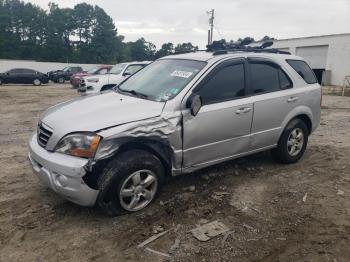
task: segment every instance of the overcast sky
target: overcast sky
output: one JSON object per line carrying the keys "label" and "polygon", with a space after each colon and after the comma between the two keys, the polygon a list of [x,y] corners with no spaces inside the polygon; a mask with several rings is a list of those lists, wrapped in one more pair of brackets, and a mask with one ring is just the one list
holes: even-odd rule
{"label": "overcast sky", "polygon": [[[215,8],[215,21],[216,29],[214,33],[214,40],[224,38],[228,40],[235,40],[240,37],[251,36],[257,40],[265,35],[281,39],[286,38],[339,33],[350,33],[350,0],[217,0],[86,0],[87,3],[99,5],[114,19],[119,34],[125,35],[126,41],[132,41],[142,37],[160,47],[163,42],[181,43],[190,41],[204,49],[207,41],[208,19],[206,11]],[[83,0],[31,0],[29,1],[46,9],[50,1],[57,3],[61,7],[72,7]]]}

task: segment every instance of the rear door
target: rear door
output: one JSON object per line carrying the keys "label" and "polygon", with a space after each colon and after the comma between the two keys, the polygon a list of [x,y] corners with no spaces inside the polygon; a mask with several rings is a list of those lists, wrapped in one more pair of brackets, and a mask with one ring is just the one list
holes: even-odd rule
{"label": "rear door", "polygon": [[183,131],[183,144],[184,156],[183,167],[199,166],[219,162],[246,151],[249,146],[249,138],[253,112],[253,105],[246,96],[246,61],[243,59],[235,59],[223,62],[214,68],[204,80],[195,88],[193,92],[200,95],[202,99],[203,105],[197,115],[193,116],[184,112]]}
{"label": "rear door", "polygon": [[22,73],[21,75],[22,70],[20,69],[13,69],[7,72],[6,82],[11,83],[22,83]]}
{"label": "rear door", "polygon": [[254,104],[254,113],[251,134],[251,150],[257,150],[267,148],[277,144],[282,127],[282,124],[289,112],[290,112],[300,104],[300,89],[294,88],[291,79],[285,71],[277,64],[270,60],[259,58],[249,58],[250,86],[251,97]]}

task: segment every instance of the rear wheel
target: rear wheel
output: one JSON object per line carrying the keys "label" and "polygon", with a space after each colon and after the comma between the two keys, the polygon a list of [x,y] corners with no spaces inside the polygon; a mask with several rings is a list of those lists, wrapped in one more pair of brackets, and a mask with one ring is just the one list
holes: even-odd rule
{"label": "rear wheel", "polygon": [[99,178],[97,184],[100,192],[97,202],[100,208],[109,215],[115,216],[130,212],[135,212],[141,210],[150,204],[156,197],[164,177],[164,167],[157,157],[143,150],[131,150],[118,156],[112,161],[109,163]]}
{"label": "rear wheel", "polygon": [[4,84],[3,83],[2,79],[0,77],[0,85]]}
{"label": "rear wheel", "polygon": [[297,119],[293,119],[287,126],[283,132],[278,143],[277,148],[272,151],[274,157],[278,162],[288,164],[297,162],[303,155],[306,149],[309,134],[308,129],[304,121]]}
{"label": "rear wheel", "polygon": [[33,85],[37,86],[41,85],[41,80],[37,78],[33,80]]}

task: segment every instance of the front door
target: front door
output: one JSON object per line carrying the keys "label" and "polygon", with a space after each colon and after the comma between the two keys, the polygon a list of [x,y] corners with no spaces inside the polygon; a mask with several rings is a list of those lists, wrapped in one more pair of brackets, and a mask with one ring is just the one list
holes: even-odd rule
{"label": "front door", "polygon": [[214,68],[204,80],[195,88],[193,92],[201,96],[203,105],[196,116],[183,112],[184,116],[183,127],[183,144],[184,156],[183,167],[186,168],[195,166],[208,165],[228,159],[235,155],[245,152],[249,147],[249,139],[253,113],[253,105],[246,96],[246,63],[244,59],[236,59],[223,62]]}

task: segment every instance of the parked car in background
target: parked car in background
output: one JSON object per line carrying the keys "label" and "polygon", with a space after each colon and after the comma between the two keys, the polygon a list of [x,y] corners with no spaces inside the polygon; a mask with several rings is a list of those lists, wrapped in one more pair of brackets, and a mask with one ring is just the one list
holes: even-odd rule
{"label": "parked car in background", "polygon": [[92,76],[84,77],[81,81],[78,91],[81,95],[85,95],[97,93],[109,90],[123,81],[140,70],[146,66],[151,63],[148,61],[142,61],[144,62],[139,62],[121,63],[116,65],[111,69],[109,73],[104,75]]}
{"label": "parked car in background", "polygon": [[43,73],[39,72],[35,70],[22,68],[18,68],[16,69],[12,69],[0,74],[0,85],[5,84],[32,84],[37,86],[39,85],[48,83],[49,80],[47,75]]}
{"label": "parked car in background", "polygon": [[83,71],[82,67],[78,66],[73,66],[75,67],[66,67],[62,70],[57,70],[48,72],[48,76],[51,81],[58,83],[63,83],[66,81],[70,80],[70,78],[72,75]]}
{"label": "parked car in background", "polygon": [[92,206],[96,203],[108,214],[115,215],[142,210],[153,201],[166,177],[190,172],[229,160],[267,150],[272,150],[272,154],[279,163],[293,164],[301,159],[306,149],[309,137],[319,124],[320,120],[322,95],[320,86],[312,70],[302,58],[274,50],[248,49],[245,53],[241,48],[236,51],[195,52],[164,57],[152,63],[109,92],[61,103],[48,109],[40,118],[37,129],[29,143],[29,158],[35,172],[50,188],[71,201],[81,205]]}
{"label": "parked car in background", "polygon": [[111,65],[100,65],[102,66],[97,66],[92,68],[87,71],[83,71],[75,74],[71,76],[70,81],[71,84],[73,88],[75,88],[79,87],[81,79],[86,76],[97,75],[102,75],[108,73],[113,66]]}

